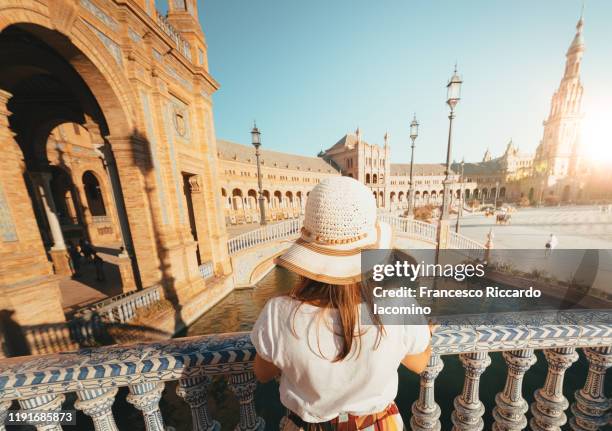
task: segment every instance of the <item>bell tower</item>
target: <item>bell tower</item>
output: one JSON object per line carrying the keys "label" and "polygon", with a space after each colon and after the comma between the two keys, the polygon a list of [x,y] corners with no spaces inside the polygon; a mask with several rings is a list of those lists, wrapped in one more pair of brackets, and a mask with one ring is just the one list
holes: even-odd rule
{"label": "bell tower", "polygon": [[534,170],[535,174],[546,175],[549,187],[560,179],[575,174],[579,162],[581,122],[583,117],[581,106],[583,92],[583,88],[580,78],[581,63],[585,48],[583,33],[584,21],[582,14],[576,26],[576,34],[566,54],[566,61],[564,73],[558,88],[552,97],[550,111],[548,117],[543,124],[544,128],[543,137],[536,151]]}

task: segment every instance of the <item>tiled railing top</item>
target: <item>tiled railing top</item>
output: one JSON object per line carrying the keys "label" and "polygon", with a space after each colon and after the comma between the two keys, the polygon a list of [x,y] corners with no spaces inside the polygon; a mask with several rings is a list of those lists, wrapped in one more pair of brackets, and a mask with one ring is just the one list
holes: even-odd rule
{"label": "tiled railing top", "polygon": [[[77,352],[30,357],[12,358],[0,360],[0,399],[24,398],[49,392],[65,392],[104,387],[124,386],[149,380],[158,381],[168,381],[203,374],[233,374],[251,370],[255,352],[247,333],[234,333],[182,338],[159,342],[83,349]],[[432,342],[434,351],[442,355],[482,351],[494,351],[524,349],[541,349],[565,346],[579,347],[612,345],[612,325],[610,311],[587,312],[563,312],[547,317],[541,314],[523,315],[520,325],[511,325],[508,320],[514,316],[507,313],[500,316],[500,324],[492,326],[479,325],[475,319],[473,326],[443,325],[435,332]]]}

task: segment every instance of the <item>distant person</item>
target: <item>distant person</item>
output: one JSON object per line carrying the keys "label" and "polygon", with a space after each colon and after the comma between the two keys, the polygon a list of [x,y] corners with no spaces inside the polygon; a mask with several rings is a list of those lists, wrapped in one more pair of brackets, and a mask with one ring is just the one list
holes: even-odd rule
{"label": "distant person", "polygon": [[558,244],[558,240],[556,236],[552,233],[551,233],[549,238],[545,245],[546,251],[546,255],[550,255],[552,251],[556,248]]}
{"label": "distant person", "polygon": [[71,270],[72,268],[73,277],[78,278],[80,274],[81,254],[78,248],[74,243],[70,242],[68,246],[68,253],[70,260],[69,259]]}
{"label": "distant person", "polygon": [[79,242],[79,247],[80,245],[81,252],[87,261],[92,261],[96,252],[95,248],[93,246],[90,242],[85,239],[81,239]]}
{"label": "distant person", "polygon": [[96,280],[99,281],[103,281],[105,280],[104,267],[104,262],[102,258],[96,253],[94,251],[93,257],[93,261],[95,269],[96,275]]}
{"label": "distant person", "polygon": [[[394,400],[397,395],[398,381],[398,368],[400,364],[417,373],[424,372],[431,354],[430,339],[431,329],[426,325],[383,325],[378,315],[372,314],[372,293],[370,287],[362,282],[360,250],[368,248],[390,248],[392,231],[387,223],[377,223],[375,200],[367,187],[350,177],[334,177],[323,180],[311,191],[306,204],[304,224],[300,238],[277,260],[278,264],[301,276],[302,280],[289,294],[269,299],[251,331],[251,339],[256,350],[254,372],[259,381],[266,382],[280,375],[280,398],[289,413],[280,426],[281,431],[316,430],[403,430],[403,422]],[[369,304],[362,309],[369,314],[371,325],[361,324],[361,304]]]}

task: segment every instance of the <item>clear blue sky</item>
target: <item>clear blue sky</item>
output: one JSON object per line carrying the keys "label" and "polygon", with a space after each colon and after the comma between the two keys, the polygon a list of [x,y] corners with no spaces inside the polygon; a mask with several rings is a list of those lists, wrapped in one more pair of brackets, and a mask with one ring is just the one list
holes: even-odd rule
{"label": "clear blue sky", "polygon": [[[210,72],[222,85],[213,98],[217,138],[250,143],[249,131],[255,117],[262,132],[262,143],[267,148],[313,156],[322,148],[328,148],[346,133],[359,126],[365,139],[380,144],[386,129],[391,134],[392,162],[406,162],[409,158],[409,125],[414,111],[421,124],[416,153],[416,162],[440,162],[444,160],[448,125],[445,86],[456,60],[464,80],[462,99],[457,112],[453,159],[479,160],[487,147],[495,154],[502,152],[510,138],[524,150],[533,151],[541,138],[542,123],[548,112],[550,99],[562,75],[566,51],[573,37],[582,2],[578,0],[449,1],[445,0],[204,0],[199,3],[200,18],[207,38]],[[584,107],[612,105],[612,0],[588,0],[585,9],[585,33],[586,47],[582,77],[585,88]]]}

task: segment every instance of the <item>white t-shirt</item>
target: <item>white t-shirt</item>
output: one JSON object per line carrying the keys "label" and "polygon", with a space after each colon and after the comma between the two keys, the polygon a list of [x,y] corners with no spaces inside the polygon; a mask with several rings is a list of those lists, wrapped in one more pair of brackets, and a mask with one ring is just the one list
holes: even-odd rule
{"label": "white t-shirt", "polygon": [[342,361],[333,362],[339,351],[342,341],[341,337],[335,336],[330,328],[337,324],[338,310],[326,310],[321,312],[319,307],[303,303],[294,316],[294,311],[300,302],[285,296],[269,299],[252,329],[251,339],[259,355],[279,368],[282,372],[280,380],[280,395],[282,404],[308,422],[325,422],[344,412],[356,415],[372,414],[383,410],[396,398],[398,382],[397,370],[404,355],[421,353],[428,347],[430,336],[427,325],[385,325],[385,334],[375,349],[378,331],[375,326],[361,327],[366,332],[361,338],[361,347],[358,356],[354,341],[352,352]]}

